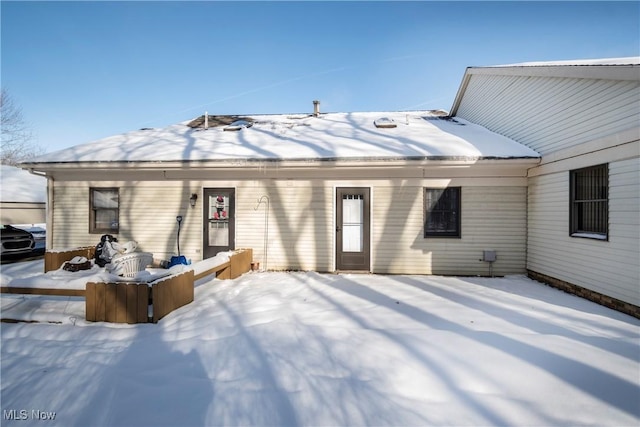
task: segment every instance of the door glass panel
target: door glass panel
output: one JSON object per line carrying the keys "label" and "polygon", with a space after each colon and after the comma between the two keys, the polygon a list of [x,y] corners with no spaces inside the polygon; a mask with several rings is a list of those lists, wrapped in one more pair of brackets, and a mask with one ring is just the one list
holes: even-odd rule
{"label": "door glass panel", "polygon": [[229,196],[225,194],[221,194],[219,195],[210,195],[208,199],[209,224],[208,235],[208,246],[229,246]]}
{"label": "door glass panel", "polygon": [[362,195],[343,195],[342,206],[343,210],[342,215],[342,237],[342,248],[343,252],[361,252],[363,248],[363,221],[364,203]]}

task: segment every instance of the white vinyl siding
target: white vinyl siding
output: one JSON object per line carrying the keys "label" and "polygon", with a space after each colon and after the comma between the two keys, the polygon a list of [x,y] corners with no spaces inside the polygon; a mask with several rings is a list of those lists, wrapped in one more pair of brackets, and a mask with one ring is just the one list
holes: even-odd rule
{"label": "white vinyl siding", "polygon": [[[236,188],[236,248],[252,248],[255,260],[271,270],[300,270],[335,271],[335,187],[347,186],[371,188],[371,248],[372,270],[381,273],[461,274],[489,274],[488,264],[480,261],[483,249],[497,250],[498,258],[493,270],[495,274],[523,273],[525,266],[526,189],[523,178],[465,178],[454,180],[408,180],[404,186],[390,179],[335,181],[329,180],[241,181],[143,182],[104,182],[107,186],[120,188],[120,232],[115,236],[121,241],[136,240],[141,250],[151,252],[157,260],[166,260],[177,253],[176,237],[177,229],[176,215],[184,216],[180,236],[181,254],[194,261],[202,260],[202,196],[193,208],[188,205],[191,193],[202,194],[202,188],[217,187]],[[80,246],[92,246],[98,243],[99,235],[89,234],[89,188],[97,183],[55,180],[52,247],[59,250]],[[462,239],[424,239],[423,191],[428,187],[441,187],[443,181],[462,187]],[[268,221],[266,225],[266,197],[259,206],[257,200],[266,195],[269,201]]]}
{"label": "white vinyl siding", "polygon": [[[122,242],[133,240],[137,241],[139,250],[153,252],[156,259],[168,259],[177,253],[177,225],[176,216],[181,214],[184,218],[180,235],[180,251],[189,258],[198,259],[201,245],[201,208],[190,208],[188,199],[193,192],[199,193],[199,188],[193,191],[179,183],[151,183],[144,185],[136,185],[109,182],[109,187],[119,187],[120,216],[119,221],[120,228],[119,233],[104,233],[114,235]],[[83,246],[94,246],[99,242],[100,234],[89,234],[89,187],[98,183],[68,182],[56,181],[54,193],[52,248],[57,250]]]}
{"label": "white vinyl siding", "polygon": [[626,81],[497,75],[482,75],[472,74],[457,112],[458,116],[522,143],[544,155],[548,153],[567,148],[637,126],[640,113],[640,81]]}
{"label": "white vinyl siding", "polygon": [[640,160],[636,158],[609,163],[609,241],[571,238],[569,234],[569,171],[537,176],[529,180],[528,251],[528,269],[592,290],[640,306],[640,270],[638,262],[640,258],[640,230],[639,225],[640,199]]}
{"label": "white vinyl siding", "polygon": [[[192,193],[201,194],[203,188],[216,187],[235,188],[236,214],[235,248],[253,248],[254,259],[261,262],[261,267],[277,270],[306,270],[333,271],[333,210],[332,187],[323,187],[308,181],[298,181],[265,187],[252,181],[238,182],[203,182],[193,181],[188,188],[181,183],[147,183],[130,187],[121,182],[120,191],[121,212],[120,219],[120,233],[115,236],[121,241],[136,240],[142,250],[153,252],[156,259],[168,259],[177,253],[176,235],[177,230],[176,214],[184,216],[180,234],[180,244],[181,254],[194,261],[202,260],[202,197],[199,197],[195,207],[189,207],[189,198]],[[88,196],[88,188],[71,186],[62,188],[59,194],[71,195],[70,203],[63,197],[67,209],[54,211],[56,227],[53,244],[55,248],[97,244],[99,236],[88,234],[88,211],[73,206]],[[268,224],[265,225],[266,202],[258,206],[258,201],[263,195],[269,198]],[[58,233],[57,229],[65,229],[63,234]]]}
{"label": "white vinyl siding", "polygon": [[[300,270],[333,271],[334,246],[333,217],[333,190],[331,186],[312,181],[292,181],[276,184],[268,187],[247,185],[241,185],[236,190],[236,247],[249,247],[253,249],[254,260],[260,261],[262,269],[266,267],[271,270]],[[268,226],[265,226],[265,219],[266,202],[258,206],[258,201],[263,195],[269,198]],[[268,235],[265,254],[265,241]]]}
{"label": "white vinyl siding", "polygon": [[48,249],[59,250],[64,250],[80,246],[95,246],[99,241],[96,236],[89,233],[89,185],[74,182],[69,184],[60,182],[54,182],[54,199],[50,205],[53,216],[53,225],[48,224],[47,229],[47,237],[52,239],[52,248]]}
{"label": "white vinyl siding", "polygon": [[526,187],[507,187],[461,186],[461,238],[449,239],[424,238],[423,187],[401,187],[378,186],[374,188],[372,220],[373,271],[379,273],[395,273],[461,275],[489,275],[489,264],[481,261],[483,250],[491,249],[497,251],[497,260],[493,266],[493,273],[499,275],[524,273],[526,258]]}
{"label": "white vinyl siding", "polygon": [[[453,109],[455,115],[525,144],[542,155],[540,165],[528,170],[527,269],[636,305],[640,305],[640,227],[639,188],[640,170],[638,156],[638,118],[640,114],[640,80],[637,66],[611,67],[607,66],[506,67],[468,69]],[[607,240],[570,237],[570,171],[607,163],[609,170],[608,227]]]}

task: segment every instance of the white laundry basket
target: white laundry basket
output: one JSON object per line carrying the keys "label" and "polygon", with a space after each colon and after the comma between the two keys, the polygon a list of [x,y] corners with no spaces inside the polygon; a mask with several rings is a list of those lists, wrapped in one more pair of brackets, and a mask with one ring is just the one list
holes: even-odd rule
{"label": "white laundry basket", "polygon": [[133,252],[114,256],[107,268],[110,273],[121,276],[131,278],[135,276],[153,262],[153,254],[145,252]]}

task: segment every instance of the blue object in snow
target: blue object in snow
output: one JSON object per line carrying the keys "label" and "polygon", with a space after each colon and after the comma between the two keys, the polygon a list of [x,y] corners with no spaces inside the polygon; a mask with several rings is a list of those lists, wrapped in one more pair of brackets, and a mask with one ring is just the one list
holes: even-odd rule
{"label": "blue object in snow", "polygon": [[187,260],[185,256],[172,256],[169,263],[169,268],[178,265],[182,264],[183,265],[190,265],[190,261]]}
{"label": "blue object in snow", "polygon": [[180,234],[181,223],[184,217],[181,216],[177,216],[176,219],[178,223],[177,237],[177,241],[178,255],[176,256],[172,256],[169,264],[169,268],[179,264],[185,265],[189,265],[190,261],[187,260],[185,256],[180,255],[180,246],[179,242]]}

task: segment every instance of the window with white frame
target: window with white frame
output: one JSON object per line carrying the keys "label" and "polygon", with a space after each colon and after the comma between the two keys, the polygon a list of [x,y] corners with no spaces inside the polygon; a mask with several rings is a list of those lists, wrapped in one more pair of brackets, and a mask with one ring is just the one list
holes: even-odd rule
{"label": "window with white frame", "polygon": [[424,237],[461,237],[461,187],[448,187],[446,188],[425,188],[424,195],[424,210],[425,214],[424,229]]}
{"label": "window with white frame", "polygon": [[608,164],[594,166],[570,171],[570,235],[574,237],[580,237],[604,240],[608,239]]}
{"label": "window with white frame", "polygon": [[118,233],[119,229],[119,192],[118,188],[90,188],[90,221],[89,228],[91,233]]}

